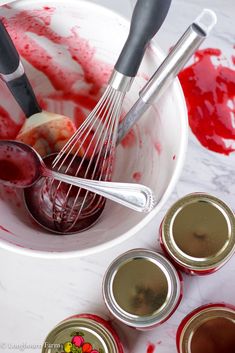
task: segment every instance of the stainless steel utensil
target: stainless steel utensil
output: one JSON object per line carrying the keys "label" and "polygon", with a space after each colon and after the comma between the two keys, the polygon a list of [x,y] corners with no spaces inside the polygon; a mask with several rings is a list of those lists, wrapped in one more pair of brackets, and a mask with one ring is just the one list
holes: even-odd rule
{"label": "stainless steel utensil", "polygon": [[206,38],[216,23],[217,19],[216,15],[211,9],[204,9],[202,12],[188,28],[167,56],[154,74],[139,93],[140,98],[136,102],[119,125],[117,143],[118,145],[124,137],[130,130],[133,126],[153,103],[155,101],[160,98],[186,63]]}
{"label": "stainless steel utensil", "polygon": [[139,212],[150,212],[155,205],[155,198],[151,189],[141,184],[130,183],[108,182],[84,179],[57,172],[47,168],[39,154],[34,149],[27,145],[18,141],[0,140],[0,181],[8,185],[22,188],[29,187],[36,183],[40,178],[45,177],[53,179],[73,185],[97,194]]}

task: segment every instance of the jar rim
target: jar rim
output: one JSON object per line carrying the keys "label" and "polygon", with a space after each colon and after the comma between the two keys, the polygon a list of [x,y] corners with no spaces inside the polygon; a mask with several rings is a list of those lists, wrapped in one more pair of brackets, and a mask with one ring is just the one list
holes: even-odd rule
{"label": "jar rim", "polygon": [[[181,297],[182,289],[181,278],[178,272],[170,262],[163,255],[153,251],[145,249],[133,249],[117,257],[111,264],[105,274],[103,282],[103,294],[106,305],[112,314],[120,321],[130,326],[138,328],[148,328],[164,321],[168,318],[178,305]],[[149,315],[143,315],[132,314],[121,307],[115,298],[113,287],[114,279],[118,272],[124,264],[136,260],[140,260],[141,259],[149,261],[162,271],[167,281],[167,294],[163,305],[159,307],[156,311]]]}
{"label": "jar rim", "polygon": [[[193,193],[185,196],[174,203],[164,217],[161,228],[161,241],[168,254],[172,257],[175,263],[190,270],[203,271],[221,267],[233,254],[235,250],[235,220],[234,213],[228,205],[216,197],[206,193]],[[221,215],[225,221],[228,229],[227,240],[221,250],[216,254],[206,257],[194,257],[189,255],[180,249],[174,238],[173,226],[178,212],[190,205],[201,202],[203,204],[207,203],[216,209]]]}

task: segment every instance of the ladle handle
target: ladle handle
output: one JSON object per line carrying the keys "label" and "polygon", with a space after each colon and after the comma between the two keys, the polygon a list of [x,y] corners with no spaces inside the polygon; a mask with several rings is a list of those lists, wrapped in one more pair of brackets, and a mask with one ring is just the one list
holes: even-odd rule
{"label": "ladle handle", "polygon": [[19,105],[23,111],[26,117],[30,117],[32,115],[42,111],[38,103],[31,85],[25,73],[24,68],[21,62],[19,54],[13,42],[2,21],[0,21],[0,75],[1,79],[5,82],[8,88]]}
{"label": "ladle handle", "polygon": [[155,197],[153,191],[148,187],[141,184],[130,183],[110,182],[92,180],[71,176],[53,171],[49,171],[50,175],[49,176],[59,181],[68,183],[95,193],[106,198],[139,212],[144,212],[146,213],[151,211],[155,205]]}

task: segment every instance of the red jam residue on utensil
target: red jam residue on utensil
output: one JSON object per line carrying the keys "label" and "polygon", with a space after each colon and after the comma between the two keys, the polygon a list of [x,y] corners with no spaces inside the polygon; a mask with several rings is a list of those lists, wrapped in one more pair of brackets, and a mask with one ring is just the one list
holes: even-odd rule
{"label": "red jam residue on utensil", "polygon": [[[42,178],[36,182],[33,186],[24,190],[25,203],[34,220],[47,229],[55,233],[64,234],[74,233],[88,229],[96,222],[102,213],[105,205],[105,198],[74,186],[71,187],[70,184],[49,180]],[[73,158],[73,162],[67,171],[67,174],[82,177],[87,173],[89,161],[84,160],[80,169],[81,158],[78,156],[74,159],[74,155],[69,155],[66,159],[60,172],[64,173]],[[49,169],[52,169],[52,165],[56,154],[52,154],[44,158],[43,161]],[[53,169],[57,170],[60,165],[56,165]],[[91,178],[89,172],[85,177]],[[96,175],[94,175],[93,179],[97,179]],[[99,170],[97,170],[97,176],[99,174]],[[90,173],[94,170],[91,168]],[[74,205],[74,200],[76,201]]]}
{"label": "red jam residue on utensil", "polygon": [[37,171],[35,168],[35,160],[34,155],[32,155],[17,146],[12,145],[5,145],[0,142],[0,181],[9,185],[14,185],[20,187],[24,187],[28,185],[31,185],[33,181],[37,178]]}
{"label": "red jam residue on utensil", "polygon": [[185,95],[189,116],[189,123],[192,131],[203,146],[212,151],[228,155],[235,150],[234,144],[235,142],[235,71],[230,68],[224,66],[220,63],[216,64],[212,61],[221,59],[221,50],[209,48],[197,51],[195,55],[195,62],[190,66],[186,68],[178,75]]}

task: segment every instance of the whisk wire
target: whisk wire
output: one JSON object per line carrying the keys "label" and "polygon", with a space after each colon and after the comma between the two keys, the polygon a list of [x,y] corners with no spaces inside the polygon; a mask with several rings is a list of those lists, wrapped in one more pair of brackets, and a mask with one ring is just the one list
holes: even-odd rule
{"label": "whisk wire", "polygon": [[[83,155],[83,158],[75,174],[76,177],[83,165],[84,159],[88,151],[91,147],[97,130],[94,130],[94,126],[99,119],[98,127],[103,122],[99,118],[99,111],[103,108],[103,104],[110,89],[110,87],[107,87],[101,99],[96,106],[73,136],[68,142],[58,155],[54,162],[53,167],[55,167],[60,161],[60,165],[56,168],[59,172],[64,165],[66,161],[69,156],[73,156],[66,168],[63,172],[67,173],[69,169],[73,163],[76,159],[81,149],[80,147],[76,149],[74,154],[74,148],[77,147],[77,141],[82,148],[89,135],[93,131],[95,131],[93,137]],[[60,218],[63,218],[61,213],[66,207],[67,202],[66,201],[73,186],[69,186],[69,188],[65,197],[64,205],[59,204],[60,211]],[[54,206],[57,205],[56,201],[56,197],[58,192],[61,187],[62,182],[59,182],[51,197]],[[58,213],[55,207],[53,207],[53,214]],[[51,185],[51,190],[53,190],[53,185]],[[84,131],[87,133],[84,136]],[[80,189],[78,196],[79,198]]]}
{"label": "whisk wire", "polygon": [[[92,128],[94,124],[93,118],[96,116],[98,120],[98,115],[97,113],[99,110],[103,105],[103,101],[105,100],[107,92],[109,89],[109,87],[107,87],[103,95],[100,100],[97,104],[93,111],[92,111],[81,125],[74,134],[68,141],[64,147],[61,150],[53,162],[53,168],[57,165],[60,160],[61,162],[61,163],[59,167],[58,166],[58,170],[62,167],[68,155],[72,154],[74,147],[79,140],[81,138],[78,136],[82,136],[86,130],[87,126],[89,128],[86,134],[86,139],[92,130]],[[80,142],[80,148],[76,151],[79,152],[82,147],[85,140],[85,138],[82,139],[84,140]],[[65,158],[62,162],[61,160],[63,155],[65,155]],[[92,126],[90,123],[93,122]]]}
{"label": "whisk wire", "polygon": [[[62,149],[53,162],[52,167],[64,173],[72,173],[72,175],[99,181],[107,181],[111,180],[119,119],[121,113],[121,109],[125,94],[129,89],[133,78],[126,76],[114,70],[110,78],[109,83],[101,98],[93,110],[87,117]],[[90,226],[86,222],[91,219],[91,224],[101,214],[105,204],[105,198],[83,189],[72,186],[63,182],[58,182],[51,180],[49,195],[51,201],[53,217],[55,226],[64,232],[70,232],[74,226],[78,227],[77,221],[82,221],[81,230]]]}
{"label": "whisk wire", "polygon": [[[89,143],[80,163],[75,173],[75,176],[77,176],[83,166],[87,156],[88,152],[88,151],[92,146],[93,140],[96,140],[95,145],[93,148],[92,154],[89,159],[88,165],[86,166],[86,170],[84,176],[82,177],[86,178],[89,174],[89,172],[92,165],[93,167],[93,172],[91,176],[89,176],[91,179],[95,177],[96,170],[98,165],[100,154],[102,150],[102,148],[101,147],[99,151],[100,141],[100,136],[102,136],[103,132],[107,127],[103,123],[103,118],[109,119],[109,117],[111,114],[110,106],[113,104],[112,101],[112,94],[111,94],[111,100],[107,99],[110,95],[108,95],[106,101],[104,99],[104,104],[107,100],[107,104],[105,104],[101,107],[100,106],[99,114],[103,114],[101,115],[97,115],[95,119],[93,120],[99,120],[99,123],[95,130],[93,137]],[[70,214],[72,213],[72,210],[76,203],[81,191],[81,189],[79,189],[77,195],[74,200],[73,206],[72,206]],[[88,193],[86,193],[82,204],[78,213],[78,217],[80,214],[80,212],[84,205],[86,201],[86,197]],[[70,187],[66,196],[66,198],[68,198],[71,187]],[[100,126],[101,124],[101,129],[97,139],[96,136],[99,131]],[[96,162],[94,166],[93,165],[93,161],[96,156]],[[91,127],[94,128],[94,122]],[[84,144],[85,141],[80,142]]]}
{"label": "whisk wire", "polygon": [[[117,128],[116,123],[118,110],[117,109],[118,104],[120,104],[120,99],[119,97],[113,102],[112,107],[109,111],[109,115],[110,119],[108,119],[108,124],[105,133],[101,132],[99,136],[99,140],[97,143],[101,144],[102,148],[98,149],[98,155],[95,154],[96,150],[95,148],[91,158],[84,177],[87,177],[88,172],[93,162],[93,160],[96,156],[96,161],[93,168],[92,172],[91,179],[102,180],[106,181],[111,179],[112,163],[110,163],[110,159],[113,158],[113,150],[114,146],[112,138]],[[99,178],[96,178],[96,174],[97,170],[99,173]],[[83,201],[85,201],[88,194],[87,191]],[[105,166],[109,166],[105,173]],[[91,204],[92,202],[94,200],[91,200]],[[76,204],[76,198],[75,201]],[[101,136],[101,141],[100,139]],[[95,194],[94,197],[95,199]]]}
{"label": "whisk wire", "polygon": [[[53,163],[53,168],[58,165],[57,170],[62,169],[68,157],[72,155],[71,159],[63,172],[67,173],[79,155],[90,134],[92,133],[92,137],[83,152],[81,159],[75,173],[76,177],[85,165],[86,169],[83,178],[88,177],[92,179],[103,180],[111,180],[113,153],[115,145],[113,141],[116,137],[119,118],[122,102],[124,98],[124,93],[108,86],[105,91],[101,99],[97,105],[78,129],[74,135],[63,148]],[[58,194],[62,183],[59,183],[53,192],[52,198],[53,206],[53,213],[56,220],[61,222],[66,221],[67,231],[71,229],[85,210],[85,216],[91,214],[101,207],[105,200],[101,197],[86,191],[81,203],[77,202],[83,189],[79,188],[74,199],[70,194],[73,186],[69,186],[64,198],[58,200]],[[86,162],[90,151],[92,152],[87,165]],[[89,194],[91,197],[87,199]]]}
{"label": "whisk wire", "polygon": [[[98,138],[84,176],[87,177],[90,169],[92,166],[92,176],[91,174],[90,179],[105,180],[111,180],[112,164],[109,158],[113,158],[113,151],[114,145],[112,137],[117,129],[118,118],[120,109],[118,109],[119,105],[124,97],[119,91],[117,95],[114,89],[112,89],[107,97],[107,102],[104,106],[103,114],[99,118],[103,123],[102,127],[99,133],[99,137]],[[101,196],[97,202],[94,202],[98,195],[93,194],[93,197],[89,200],[89,204],[85,206],[87,210],[94,203],[93,207],[91,212],[95,212],[96,208],[100,207],[100,202],[104,201]],[[89,192],[87,190],[80,206],[79,211],[77,211],[77,216],[74,221],[75,223],[77,219],[81,214],[83,209],[86,203]],[[69,219],[76,204],[81,191],[81,188],[77,194],[75,198],[72,206],[69,213]],[[97,171],[99,174],[99,178],[96,178]],[[95,164],[93,165],[94,158],[96,158]],[[84,157],[83,159],[80,165],[84,162]],[[108,165],[108,168],[105,172],[105,169]],[[97,127],[97,131],[99,131]]]}

